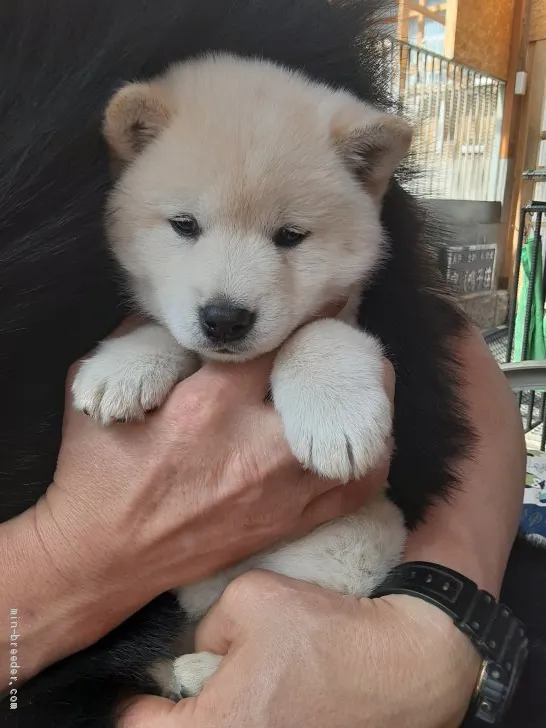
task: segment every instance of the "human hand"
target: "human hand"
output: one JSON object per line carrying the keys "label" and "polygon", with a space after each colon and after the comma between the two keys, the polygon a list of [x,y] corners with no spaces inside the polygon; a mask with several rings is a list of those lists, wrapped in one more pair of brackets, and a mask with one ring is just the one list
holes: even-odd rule
{"label": "human hand", "polygon": [[[36,523],[43,546],[75,593],[85,587],[90,599],[80,598],[79,642],[70,649],[80,649],[95,640],[164,590],[203,579],[222,567],[281,540],[306,533],[319,524],[355,510],[384,485],[388,470],[388,453],[379,467],[364,480],[343,486],[302,471],[286,444],[279,415],[263,401],[268,387],[273,355],[242,365],[209,365],[176,387],[162,409],[148,416],[144,423],[116,425],[106,428],[74,410],[68,396],[62,442],[54,482],[36,508]],[[393,368],[386,364],[385,382],[392,402],[394,386]],[[138,564],[138,579],[133,578]]]}
{"label": "human hand", "polygon": [[359,600],[264,572],[252,572],[234,581],[200,624],[196,638],[196,650],[226,655],[214,676],[206,684],[200,696],[176,703],[157,697],[141,697],[129,706],[119,728],[261,728],[292,728],[296,725],[324,728],[457,728],[463,719],[478,674],[480,658],[469,641],[438,608],[410,596],[392,596],[374,600]]}

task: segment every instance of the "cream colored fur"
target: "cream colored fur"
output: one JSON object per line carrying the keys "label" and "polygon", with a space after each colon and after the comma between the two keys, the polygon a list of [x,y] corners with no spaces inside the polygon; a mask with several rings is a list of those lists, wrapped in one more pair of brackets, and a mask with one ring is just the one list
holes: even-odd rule
{"label": "cream colored fur", "polygon": [[[162,78],[122,88],[111,101],[105,116],[104,133],[123,170],[109,201],[108,232],[113,252],[125,270],[131,290],[142,311],[155,321],[131,334],[105,343],[84,363],[74,383],[75,406],[107,424],[116,420],[141,419],[147,410],[160,406],[176,382],[192,373],[206,359],[243,361],[279,347],[271,378],[274,404],[282,417],[289,445],[302,465],[326,477],[345,480],[366,474],[381,459],[391,428],[390,406],[383,387],[381,346],[372,336],[354,327],[354,297],[341,320],[313,320],[326,304],[358,294],[385,255],[379,216],[381,200],[391,176],[409,146],[412,132],[403,120],[383,114],[346,92],[333,90],[272,64],[220,55],[173,67]],[[301,540],[258,555],[200,584],[179,590],[179,601],[195,621],[202,616],[233,578],[251,568],[264,568],[356,596],[368,596],[400,558],[406,533],[399,512],[383,495],[353,516],[326,525]],[[243,339],[224,348],[212,345],[199,322],[199,309],[218,297],[255,312],[255,324]],[[158,666],[155,671],[168,694],[195,694],[220,663],[218,656],[184,655],[172,666]],[[295,248],[278,248],[272,240],[283,226],[309,232]],[[199,224],[199,234],[190,239],[178,234],[169,221],[191,214]]]}

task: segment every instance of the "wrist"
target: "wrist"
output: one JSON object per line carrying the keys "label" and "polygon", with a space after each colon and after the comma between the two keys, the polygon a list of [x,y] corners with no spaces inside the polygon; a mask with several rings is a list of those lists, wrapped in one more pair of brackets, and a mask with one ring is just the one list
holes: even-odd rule
{"label": "wrist", "polygon": [[480,657],[482,665],[473,703],[467,715],[469,720],[474,718],[495,725],[499,724],[505,715],[518,684],[529,652],[529,642],[522,623],[507,606],[500,603],[487,592],[479,589],[473,581],[458,573],[434,563],[412,562],[395,567],[375,593],[374,598],[392,595],[407,595],[419,599],[436,607],[450,618],[457,629],[468,641]]}
{"label": "wrist", "polygon": [[[65,641],[74,636],[68,607],[74,597],[56,565],[50,558],[37,526],[36,508],[32,507],[21,515],[0,526],[0,549],[4,557],[1,569],[3,589],[2,605],[4,614],[13,616],[10,626],[10,633],[16,644],[18,662],[16,680],[20,683],[28,679],[56,658],[56,648],[62,649],[63,639],[62,630],[66,630]],[[2,674],[2,685],[6,678]]]}
{"label": "wrist", "polygon": [[[384,596],[378,599],[389,610],[397,615],[403,648],[409,659],[407,670],[409,682],[404,696],[419,719],[416,724],[435,727],[452,728],[459,727],[466,713],[476,686],[481,666],[481,657],[468,638],[456,626],[451,618],[439,608],[415,596],[401,594]],[[422,703],[426,692],[426,704]],[[411,683],[415,674],[415,684]]]}
{"label": "wrist", "polygon": [[[58,529],[46,503],[42,499],[38,504],[14,519],[0,526],[0,547],[3,553],[8,555],[2,576],[6,602],[4,608],[7,614],[17,609],[18,637],[19,683],[29,679],[49,665],[92,644],[145,603],[146,599],[135,603],[130,591],[123,589],[111,579],[101,579],[95,563],[89,558],[89,568],[80,554]],[[93,554],[93,544],[88,543],[89,554]]]}

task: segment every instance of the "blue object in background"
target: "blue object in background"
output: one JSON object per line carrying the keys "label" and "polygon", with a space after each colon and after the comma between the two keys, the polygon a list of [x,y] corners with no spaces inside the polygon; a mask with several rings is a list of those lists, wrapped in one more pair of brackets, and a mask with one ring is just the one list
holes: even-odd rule
{"label": "blue object in background", "polygon": [[543,505],[537,505],[525,504],[524,506],[520,525],[523,531],[528,534],[536,534],[546,537],[546,499]]}
{"label": "blue object in background", "polygon": [[521,520],[521,527],[524,532],[528,534],[537,534],[546,537],[546,453],[529,451],[527,458],[527,468],[523,508]]}

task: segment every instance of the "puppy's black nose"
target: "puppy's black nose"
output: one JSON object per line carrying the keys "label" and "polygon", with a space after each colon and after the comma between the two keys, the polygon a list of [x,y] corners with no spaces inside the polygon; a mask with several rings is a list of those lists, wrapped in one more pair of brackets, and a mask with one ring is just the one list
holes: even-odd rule
{"label": "puppy's black nose", "polygon": [[234,342],[243,339],[251,329],[256,319],[256,314],[247,309],[234,306],[226,301],[218,301],[207,304],[199,309],[199,315],[201,326],[208,339],[213,343]]}

